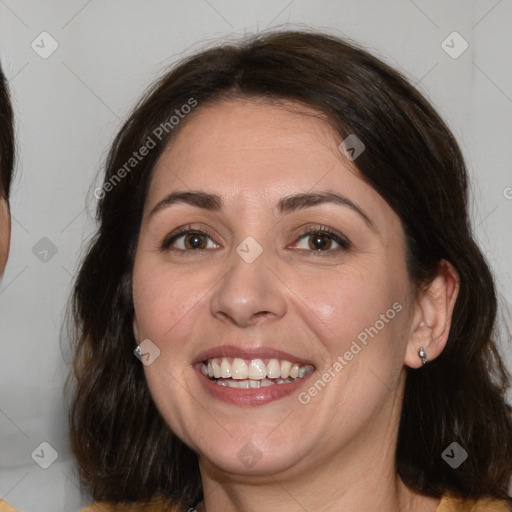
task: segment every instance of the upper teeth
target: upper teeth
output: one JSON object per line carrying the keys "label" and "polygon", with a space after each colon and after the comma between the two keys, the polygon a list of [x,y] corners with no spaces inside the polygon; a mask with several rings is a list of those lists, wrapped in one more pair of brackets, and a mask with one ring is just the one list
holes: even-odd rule
{"label": "upper teeth", "polygon": [[261,359],[246,360],[239,358],[230,359],[225,357],[220,358],[212,358],[202,364],[202,373],[206,376],[217,379],[222,378],[231,378],[237,380],[251,379],[254,380],[262,380],[266,378],[273,379],[301,378],[313,371],[313,366],[309,365],[302,365],[285,360],[269,359],[266,363]]}

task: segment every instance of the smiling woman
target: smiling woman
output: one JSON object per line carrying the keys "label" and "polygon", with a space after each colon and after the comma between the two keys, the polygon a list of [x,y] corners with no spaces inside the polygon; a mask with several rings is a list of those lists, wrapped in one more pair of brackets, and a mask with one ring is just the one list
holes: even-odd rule
{"label": "smiling woman", "polygon": [[77,328],[71,437],[82,480],[98,503],[89,510],[154,510],[225,512],[267,510],[447,511],[510,510],[508,491],[512,459],[512,419],[504,397],[509,380],[492,338],[497,303],[491,273],[473,239],[467,213],[467,178],[462,156],[453,136],[431,106],[401,75],[356,46],[329,35],[295,31],[259,35],[240,44],[215,47],[186,59],[165,75],[140,102],[116,138],[107,163],[106,184],[160,126],[193,97],[196,106],[157,142],[132,171],[101,196],[98,208],[99,230],[88,249],[75,285],[73,311]]}

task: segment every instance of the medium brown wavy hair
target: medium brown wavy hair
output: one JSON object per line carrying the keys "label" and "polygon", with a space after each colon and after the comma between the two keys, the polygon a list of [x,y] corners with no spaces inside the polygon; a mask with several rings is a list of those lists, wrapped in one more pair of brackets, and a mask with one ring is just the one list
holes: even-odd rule
{"label": "medium brown wavy hair", "polygon": [[[342,139],[353,133],[367,146],[356,162],[361,177],[382,196],[400,218],[407,239],[407,263],[412,285],[418,290],[432,280],[442,258],[452,263],[461,278],[447,345],[439,357],[419,370],[408,369],[396,451],[396,467],[402,481],[415,491],[439,498],[447,490],[464,497],[491,497],[508,499],[508,486],[512,471],[512,417],[504,396],[510,381],[495,344],[497,303],[495,288],[489,266],[474,240],[468,214],[468,178],[461,151],[451,132],[427,100],[398,72],[354,44],[329,34],[306,31],[266,32],[238,42],[219,45],[185,58],[164,75],[142,98],[118,134],[107,158],[104,181],[116,185],[103,189],[97,210],[98,230],[87,251],[76,280],[72,304],[75,326],[74,393],[70,416],[71,442],[81,478],[95,499],[116,502],[147,501],[162,495],[174,509],[193,507],[203,496],[196,454],[172,433],[154,405],[140,363],[134,354],[132,271],[145,198],[155,163],[183,125],[195,116],[193,111],[166,133],[137,165],[119,180],[119,171],[158,128],[193,98],[197,103],[196,111],[223,99],[262,99],[278,103],[291,101],[312,108],[326,118]],[[441,455],[452,442],[458,442],[470,455],[457,469],[450,468]]]}

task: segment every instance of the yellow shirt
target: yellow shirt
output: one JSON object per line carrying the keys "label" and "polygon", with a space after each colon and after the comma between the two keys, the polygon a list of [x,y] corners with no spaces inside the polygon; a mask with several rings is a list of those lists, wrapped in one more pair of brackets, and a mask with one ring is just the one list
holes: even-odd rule
{"label": "yellow shirt", "polygon": [[13,508],[6,502],[2,499],[0,499],[0,512],[18,512],[17,510]]}
{"label": "yellow shirt", "polygon": [[[435,512],[511,512],[512,508],[507,502],[486,499],[474,500],[463,500],[445,495],[441,500]],[[149,504],[140,508],[136,505],[115,505],[104,503],[96,503],[82,510],[82,512],[156,512],[161,512],[162,503],[156,500]],[[0,512],[19,512],[3,500],[0,499]]]}
{"label": "yellow shirt", "polygon": [[[442,498],[435,512],[512,512],[512,507],[508,503],[501,501],[489,499],[471,500],[464,500],[452,497],[445,494]],[[105,503],[96,503],[82,510],[82,512],[161,512],[162,502],[155,501],[145,506],[137,507],[137,505],[119,505],[117,506]],[[0,512],[4,511],[0,507]],[[174,512],[181,512],[177,510]]]}
{"label": "yellow shirt", "polygon": [[445,495],[441,500],[436,512],[512,512],[512,506],[504,501],[493,500],[491,499],[467,500],[460,499],[453,497],[449,497]]}

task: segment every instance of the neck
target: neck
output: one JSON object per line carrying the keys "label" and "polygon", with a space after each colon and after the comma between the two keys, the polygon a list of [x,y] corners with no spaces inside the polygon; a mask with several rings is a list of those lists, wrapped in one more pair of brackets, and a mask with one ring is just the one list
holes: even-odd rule
{"label": "neck", "polygon": [[281,512],[303,512],[307,510],[322,512],[337,510],[352,512],[435,512],[440,500],[418,494],[406,487],[397,474],[395,464],[395,455],[402,391],[392,394],[372,422],[351,441],[350,445],[334,453],[327,447],[325,453],[317,453],[309,459],[305,459],[280,473],[254,476],[245,476],[229,474],[205,460],[200,460],[200,465],[205,501],[197,512],[252,512],[277,509]]}

